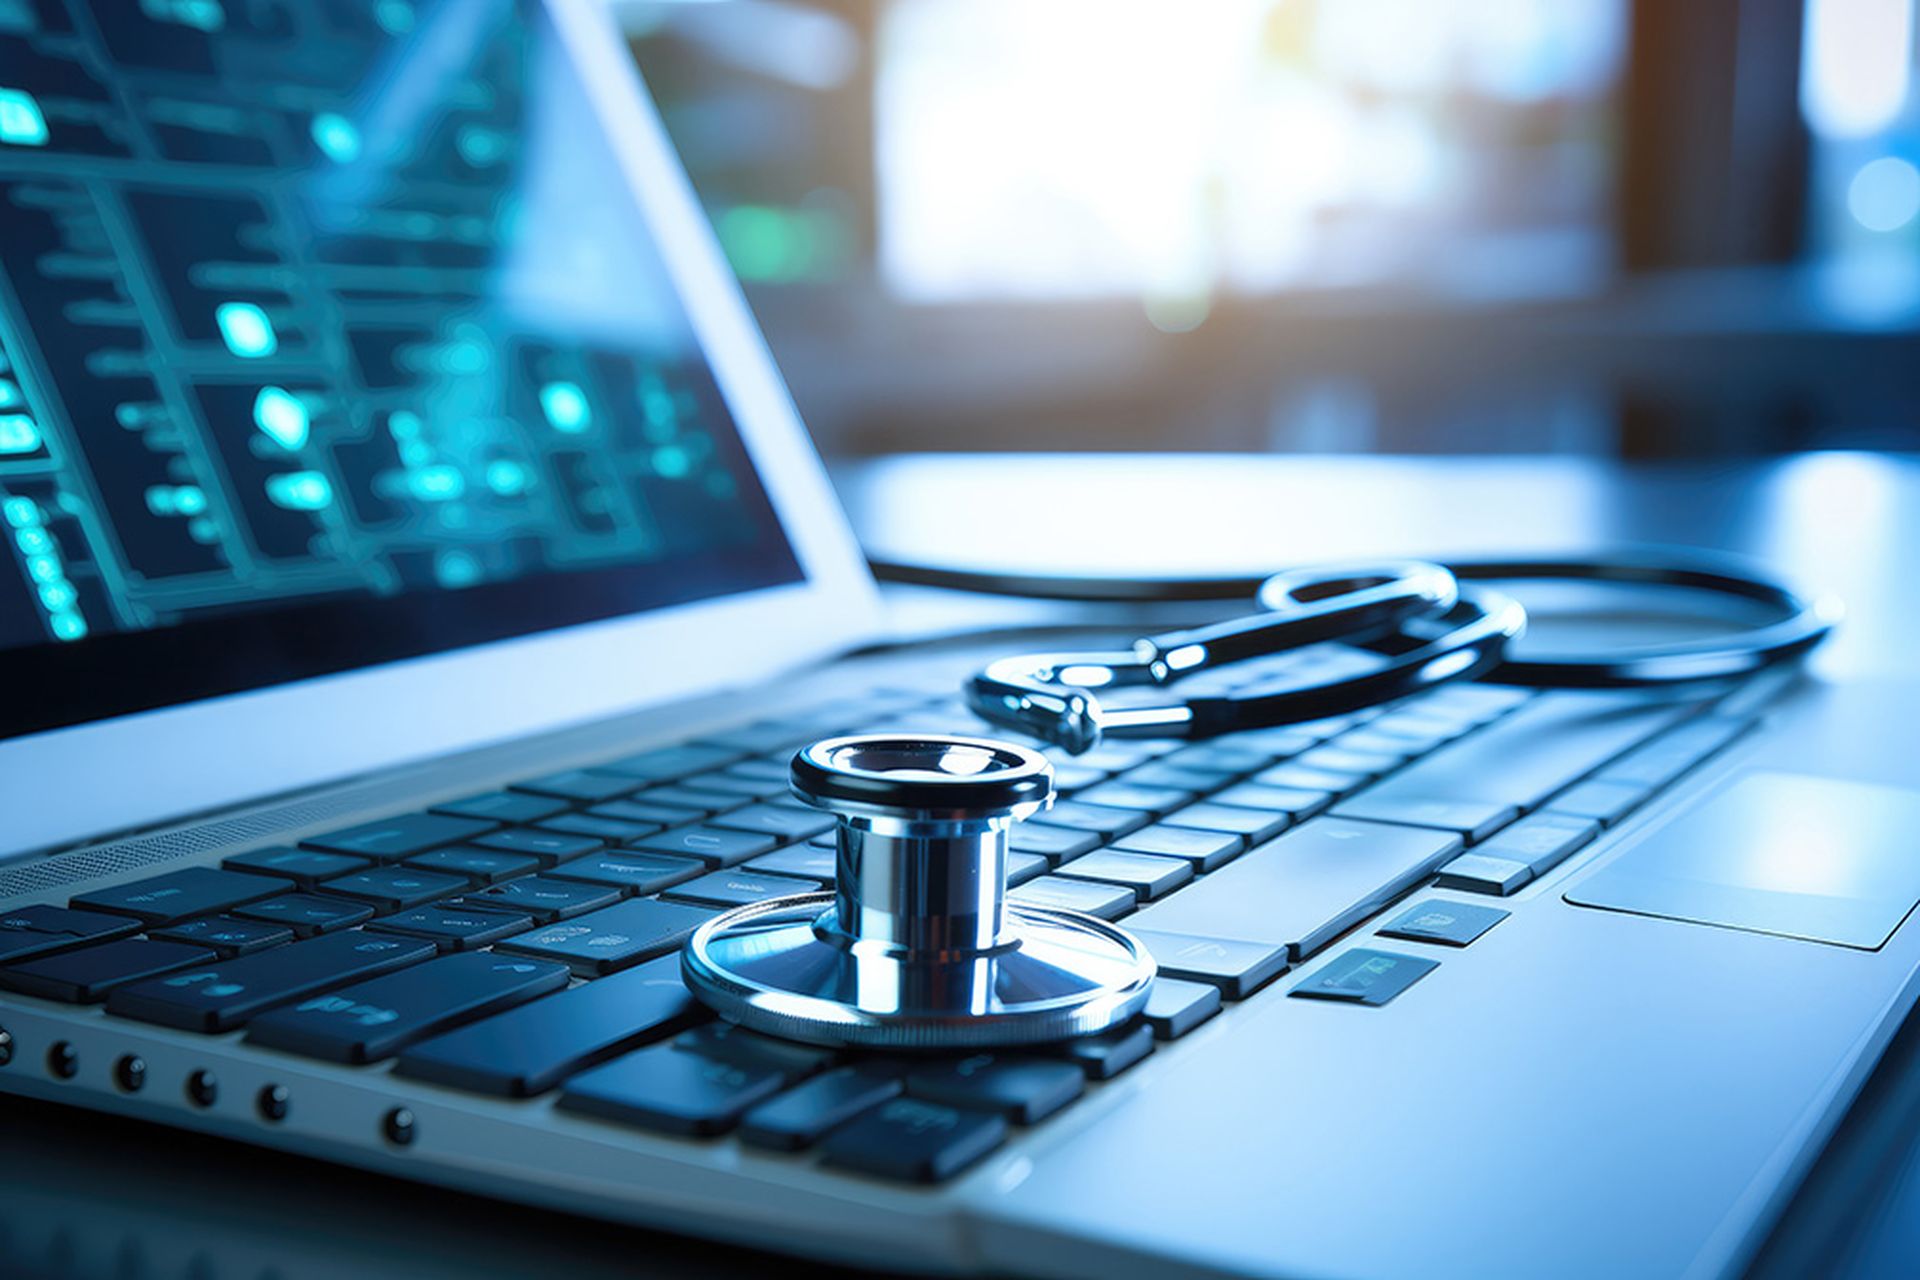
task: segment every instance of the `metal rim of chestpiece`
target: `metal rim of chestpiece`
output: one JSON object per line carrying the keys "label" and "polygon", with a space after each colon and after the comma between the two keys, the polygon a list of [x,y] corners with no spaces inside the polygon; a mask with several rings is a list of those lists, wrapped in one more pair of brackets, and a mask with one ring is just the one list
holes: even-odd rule
{"label": "metal rim of chestpiece", "polygon": [[1143,946],[1118,927],[1084,913],[1008,903],[1005,894],[1009,829],[1052,802],[1052,769],[1041,754],[1010,744],[952,735],[880,735],[833,738],[798,752],[790,779],[796,796],[839,817],[836,889],[735,908],[701,925],[682,951],[683,974],[693,992],[725,1018],[759,1032],[815,1044],[934,1051],[961,1051],[1047,1042],[1105,1031],[1135,1015],[1145,1003],[1157,967]]}

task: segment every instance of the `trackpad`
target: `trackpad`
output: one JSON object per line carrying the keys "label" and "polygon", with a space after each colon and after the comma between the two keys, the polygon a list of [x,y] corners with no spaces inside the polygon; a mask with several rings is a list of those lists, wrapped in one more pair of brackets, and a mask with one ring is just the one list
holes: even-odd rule
{"label": "trackpad", "polygon": [[1783,773],[1747,775],[1647,837],[1563,895],[1569,903],[1867,949],[1880,948],[1920,900],[1920,792]]}

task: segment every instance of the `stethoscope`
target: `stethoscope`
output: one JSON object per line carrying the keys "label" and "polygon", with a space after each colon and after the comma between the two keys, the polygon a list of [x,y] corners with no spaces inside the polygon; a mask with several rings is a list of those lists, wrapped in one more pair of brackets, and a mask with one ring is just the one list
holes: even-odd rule
{"label": "stethoscope", "polygon": [[[1107,737],[1204,737],[1343,714],[1421,694],[1448,682],[1467,680],[1541,688],[1620,689],[1704,684],[1741,678],[1800,656],[1824,640],[1839,619],[1837,603],[1805,597],[1775,577],[1729,559],[1668,552],[1587,559],[1508,559],[1450,563],[1397,561],[1315,566],[1283,571],[1261,579],[1182,581],[1070,579],[1056,585],[1077,600],[1188,600],[1253,596],[1263,611],[1202,628],[1142,637],[1127,651],[1019,655],[995,660],[971,680],[966,697],[974,712],[994,723],[1080,754]],[[1772,615],[1766,621],[1723,636],[1622,653],[1595,651],[1520,658],[1509,649],[1526,627],[1527,613],[1515,599],[1482,583],[1544,581],[1692,589],[1760,606]],[[1367,651],[1381,660],[1360,674],[1270,691],[1102,706],[1095,690],[1171,686],[1203,671],[1330,641]],[[1013,584],[1038,589],[1036,579]]]}
{"label": "stethoscope", "polygon": [[[1818,645],[1836,625],[1839,610],[1751,567],[1715,557],[1662,553],[1577,560],[1399,561],[1291,569],[1261,579],[1163,580],[1044,579],[900,569],[882,576],[977,591],[1133,603],[1255,597],[1261,612],[1204,627],[1142,637],[1127,651],[1019,655],[993,661],[969,682],[968,703],[989,722],[1078,753],[1109,737],[1200,737],[1344,714],[1470,679],[1542,688],[1614,689],[1713,686],[1787,663]],[[1011,827],[1053,802],[1052,766],[1040,752],[1016,743],[930,733],[833,738],[802,749],[791,763],[793,793],[838,818],[835,889],[738,907],[700,925],[682,951],[683,978],[721,1016],[765,1033],[812,1043],[890,1050],[962,1052],[1039,1043],[1110,1030],[1141,1012],[1157,969],[1146,946],[1118,926],[1081,913],[1009,901],[1006,874]],[[1691,588],[1763,608],[1767,619],[1728,635],[1630,651],[1521,656],[1510,649],[1527,624],[1523,606],[1486,582],[1548,581]],[[1269,689],[1174,697],[1179,680],[1237,663],[1334,641],[1374,655],[1365,672]],[[1167,698],[1103,706],[1096,690],[1166,689]]]}

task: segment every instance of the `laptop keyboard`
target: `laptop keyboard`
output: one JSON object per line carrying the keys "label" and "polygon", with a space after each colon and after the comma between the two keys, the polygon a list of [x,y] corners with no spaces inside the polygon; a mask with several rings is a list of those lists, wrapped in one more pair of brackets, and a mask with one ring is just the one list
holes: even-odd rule
{"label": "laptop keyboard", "polygon": [[786,1045],[718,1022],[680,984],[678,948],[698,924],[729,907],[831,886],[834,821],[790,798],[785,778],[794,748],[841,731],[989,732],[952,696],[895,688],[328,833],[5,914],[0,920],[0,986],[46,1000],[104,1004],[108,1015],[209,1034],[242,1030],[249,1044],[508,1099],[557,1094],[558,1109],[584,1121],[783,1151],[876,1178],[930,1183],[955,1175],[1002,1144],[1012,1127],[1037,1124],[1270,982],[1424,884],[1501,896],[1546,873],[1746,727],[1699,704],[1642,705],[1591,694],[1456,685],[1390,709],[1198,742],[1114,740],[1081,757],[1056,757],[1061,800],[1012,833],[1012,898],[1126,921],[1158,959],[1162,976],[1141,1019],[1105,1035],[1041,1050],[925,1060]]}

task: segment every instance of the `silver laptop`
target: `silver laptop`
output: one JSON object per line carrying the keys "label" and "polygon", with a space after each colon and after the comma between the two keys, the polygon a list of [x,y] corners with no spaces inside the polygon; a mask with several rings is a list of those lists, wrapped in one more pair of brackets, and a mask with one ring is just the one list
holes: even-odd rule
{"label": "silver laptop", "polygon": [[956,694],[979,652],[965,644],[843,658],[886,637],[886,617],[809,443],[608,17],[585,0],[255,6],[178,3],[0,6],[0,648],[0,1089],[564,1211],[878,1268],[1071,1276],[1725,1275],[1749,1258],[1911,1002],[1920,875],[1896,843],[1920,826],[1916,766],[1884,687],[1777,682],[1681,700],[1461,686],[1377,712],[1198,743],[1132,742],[1057,761],[1065,802],[1016,836],[1013,893],[1122,920],[1154,950],[1163,974],[1139,1023],[1042,1052],[943,1060],[836,1055],[724,1029],[680,986],[677,946],[723,907],[818,888],[834,874],[828,821],[787,797],[785,765],[796,745],[839,730],[977,729]]}

